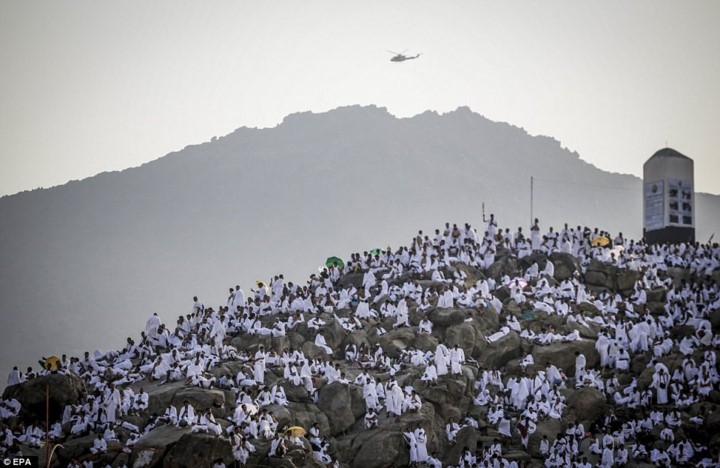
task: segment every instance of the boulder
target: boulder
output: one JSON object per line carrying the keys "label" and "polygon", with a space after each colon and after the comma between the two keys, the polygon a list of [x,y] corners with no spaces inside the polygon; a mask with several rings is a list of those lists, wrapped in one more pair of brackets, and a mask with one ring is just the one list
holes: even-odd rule
{"label": "boulder", "polygon": [[91,432],[90,434],[80,437],[68,439],[62,443],[62,447],[56,450],[55,455],[59,461],[64,464],[61,466],[67,466],[69,462],[80,457],[84,454],[89,453],[89,449],[93,446],[93,442],[97,435]]}
{"label": "boulder", "polygon": [[78,377],[73,374],[50,374],[45,376],[41,376],[19,384],[6,387],[2,396],[3,400],[16,399],[22,404],[20,415],[27,422],[38,420],[44,421],[46,417],[46,411],[49,401],[49,412],[51,420],[59,419],[66,405],[77,404],[86,396],[87,392],[84,382]]}
{"label": "boulder", "polygon": [[379,468],[403,466],[409,466],[409,449],[402,433],[396,430],[380,430],[376,429],[368,432],[370,436],[362,438],[360,446],[351,462],[353,468]]}
{"label": "boulder", "polygon": [[459,324],[448,327],[445,334],[445,343],[448,348],[452,348],[456,345],[460,348],[462,348],[466,356],[471,356],[475,345],[477,334],[478,333],[472,323],[468,322],[464,322]]}
{"label": "boulder", "polygon": [[272,458],[268,459],[269,466],[275,468],[321,468],[325,467],[312,455],[311,449],[295,448],[290,450],[281,458]]}
{"label": "boulder", "polygon": [[474,285],[480,280],[484,280],[485,276],[479,268],[469,265],[459,263],[455,265],[457,269],[465,273],[466,275],[465,285],[469,287]]}
{"label": "boulder", "polygon": [[304,385],[296,385],[286,380],[282,380],[281,384],[289,402],[306,403],[310,402],[310,396]]}
{"label": "boulder", "polygon": [[647,302],[665,303],[667,299],[667,290],[661,287],[657,287],[647,292]]}
{"label": "boulder", "polygon": [[603,288],[605,288],[607,283],[607,276],[605,272],[601,271],[592,271],[588,270],[585,275],[585,283],[589,286],[593,286]]}
{"label": "boulder", "polygon": [[521,340],[519,335],[512,330],[509,334],[495,342],[489,343],[478,358],[478,364],[483,368],[495,368],[502,369],[507,362],[522,356]]}
{"label": "boulder", "polygon": [[178,442],[173,445],[168,451],[164,458],[163,463],[163,467],[170,467],[187,468],[201,466],[209,466],[213,460],[219,459],[223,460],[226,465],[232,465],[234,461],[232,453],[232,447],[227,439],[207,434],[192,433],[183,435]]}
{"label": "boulder", "polygon": [[588,326],[583,325],[578,322],[573,323],[566,326],[567,332],[574,331],[578,331],[582,338],[587,339],[596,340],[600,331],[601,326],[597,323],[592,321],[587,321]]}
{"label": "boulder", "polygon": [[555,268],[554,277],[556,280],[561,281],[572,278],[576,273],[581,271],[580,261],[572,255],[567,253],[556,252],[551,255],[550,258]]}
{"label": "boulder", "polygon": [[401,328],[395,329],[380,337],[378,341],[385,354],[393,358],[399,357],[401,351],[409,347],[413,342],[415,338],[415,330],[405,327]]}
{"label": "boulder", "polygon": [[323,412],[314,404],[300,404],[289,402],[288,409],[291,415],[291,425],[298,426],[308,429],[316,423],[318,424],[321,434],[328,434],[330,431],[330,426],[328,416]]}
{"label": "boulder", "polygon": [[542,457],[539,451],[540,442],[545,436],[550,443],[556,439],[558,434],[564,432],[566,428],[564,423],[560,419],[548,418],[538,421],[536,431],[530,435],[528,447],[528,452],[534,457]]}
{"label": "boulder", "polygon": [[489,306],[487,307],[478,308],[477,312],[472,314],[473,319],[471,323],[476,327],[476,329],[485,335],[491,334],[497,330],[500,324],[500,311],[495,311],[493,307]]}
{"label": "boulder", "polygon": [[436,349],[439,343],[438,339],[435,336],[427,334],[420,334],[415,337],[413,342],[413,346],[422,351],[428,351],[435,352]]}
{"label": "boulder", "polygon": [[600,416],[606,414],[607,404],[605,396],[595,388],[586,387],[578,390],[571,390],[567,398],[567,405],[565,416],[570,420],[576,420],[583,423],[587,427]]}
{"label": "boulder", "polygon": [[166,425],[157,427],[140,438],[135,445],[130,458],[131,462],[131,466],[139,468],[144,467],[148,468],[162,466],[162,461],[167,451],[167,449],[171,447],[184,436],[190,434],[190,428],[181,428],[170,425]]}
{"label": "boulder", "polygon": [[545,268],[548,257],[544,253],[538,252],[532,252],[532,253],[518,260],[518,265],[520,269],[524,272],[534,264],[537,263],[540,271],[541,271]]}
{"label": "boulder", "polygon": [[120,468],[130,466],[130,454],[122,452],[123,453],[119,453],[115,459],[112,464],[112,468]]}
{"label": "boulder", "polygon": [[534,345],[532,352],[534,362],[541,367],[545,367],[547,361],[553,364],[564,371],[569,378],[575,375],[575,353],[579,352],[586,357],[586,368],[593,368],[598,366],[600,362],[600,358],[599,354],[595,348],[595,342],[591,340],[583,339],[569,342],[557,342],[546,345]]}
{"label": "boulder", "polygon": [[419,393],[423,401],[429,402],[433,405],[435,413],[441,421],[445,421],[452,417],[457,421],[463,414],[456,405],[456,401],[451,398],[451,393],[445,385],[437,384],[428,387],[424,389],[420,389]]}
{"label": "boulder", "polygon": [[334,436],[350,428],[355,422],[356,418],[352,410],[352,398],[349,386],[336,382],[324,386],[320,391],[317,406],[328,418],[329,426],[329,435]]}
{"label": "boulder", "polygon": [[640,273],[634,270],[617,268],[616,266],[593,259],[587,267],[585,275],[585,283],[590,289],[601,290],[606,289],[622,293],[627,296],[632,292],[636,282],[640,277]]}
{"label": "boulder", "polygon": [[487,270],[487,275],[497,281],[501,280],[504,275],[512,277],[510,278],[517,276],[519,270],[517,258],[508,256],[495,261]]}
{"label": "boulder", "polygon": [[629,292],[633,291],[635,284],[640,277],[639,272],[634,270],[626,269],[616,269],[616,282],[613,286],[613,289],[619,292]]}
{"label": "boulder", "polygon": [[347,288],[351,285],[358,289],[362,288],[364,273],[359,272],[357,273],[349,273],[342,275],[338,282],[338,287],[341,289]]}
{"label": "boulder", "polygon": [[[201,410],[207,408],[211,408],[215,414],[215,409],[222,408],[225,404],[225,395],[224,391],[217,389],[204,389],[197,387],[184,387],[179,389],[172,397],[171,403],[179,409],[185,400],[188,400],[196,410]],[[158,413],[162,414],[164,408]]]}
{"label": "boulder", "polygon": [[367,331],[363,329],[361,330],[357,330],[347,334],[344,339],[341,345],[341,349],[344,351],[346,346],[355,345],[359,349],[363,346],[370,347],[370,343],[368,340]]}
{"label": "boulder", "polygon": [[305,341],[300,348],[306,357],[310,359],[323,359],[332,358],[332,356],[328,356],[325,350],[315,345],[313,341]]}
{"label": "boulder", "polygon": [[720,332],[720,309],[716,309],[710,313],[709,320],[710,320],[713,332],[716,333]]}
{"label": "boulder", "polygon": [[461,323],[470,315],[470,311],[465,309],[447,308],[435,308],[429,315],[429,319],[433,324],[434,326],[441,327],[447,327]]}
{"label": "boulder", "polygon": [[[320,329],[320,331],[325,338],[328,346],[334,350],[340,349],[342,343],[345,338],[346,332],[342,327],[339,321],[334,319],[326,318],[326,322]],[[313,337],[313,343],[314,341],[314,335]]]}
{"label": "boulder", "polygon": [[673,285],[676,287],[680,287],[683,281],[688,282],[691,278],[691,274],[689,269],[676,267],[668,267],[666,272],[673,280]]}
{"label": "boulder", "polygon": [[469,448],[472,453],[474,453],[477,447],[480,437],[479,433],[471,427],[467,426],[461,429],[457,434],[455,444],[446,446],[444,451],[443,462],[443,466],[455,466],[460,458],[465,447]]}

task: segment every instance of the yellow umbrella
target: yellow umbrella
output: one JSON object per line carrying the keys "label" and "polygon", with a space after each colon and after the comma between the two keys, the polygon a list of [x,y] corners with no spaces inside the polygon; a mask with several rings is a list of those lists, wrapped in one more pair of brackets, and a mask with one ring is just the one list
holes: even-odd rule
{"label": "yellow umbrella", "polygon": [[51,356],[45,360],[45,364],[44,365],[45,369],[46,369],[50,371],[57,371],[60,367],[61,366],[60,362],[60,358],[56,356]]}
{"label": "yellow umbrella", "polygon": [[304,428],[299,426],[293,426],[288,428],[285,432],[292,436],[299,437],[303,437],[306,433],[306,432]]}
{"label": "yellow umbrella", "polygon": [[598,246],[603,247],[607,246],[610,242],[610,241],[607,237],[599,236],[600,237],[596,237],[591,240],[591,244],[594,248]]}

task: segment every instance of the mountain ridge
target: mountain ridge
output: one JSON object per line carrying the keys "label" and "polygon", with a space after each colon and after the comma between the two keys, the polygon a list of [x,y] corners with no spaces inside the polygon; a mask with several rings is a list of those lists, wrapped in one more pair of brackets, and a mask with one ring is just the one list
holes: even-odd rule
{"label": "mountain ridge", "polygon": [[[491,121],[465,108],[443,114],[427,112],[406,118],[395,118],[384,108],[349,106],[328,112],[291,114],[274,128],[254,129],[243,127],[213,141],[192,145],[135,168],[102,174],[65,185],[0,198],[0,253],[5,260],[2,270],[2,327],[19,331],[4,344],[1,368],[11,368],[14,360],[35,361],[28,353],[53,354],[60,339],[77,344],[76,353],[121,337],[106,335],[93,320],[107,321],[118,335],[130,335],[151,311],[173,316],[187,310],[190,290],[212,304],[223,300],[221,284],[246,286],[279,273],[302,280],[327,257],[388,245],[399,245],[415,229],[429,229],[448,221],[482,223],[482,210],[502,214],[500,227],[530,226],[530,174],[535,177],[534,215],[545,225],[561,228],[563,224],[599,226],[639,239],[641,232],[641,180],[631,175],[611,175],[586,162],[551,137],[532,136],[519,127]],[[697,195],[699,240],[718,230],[720,197]],[[38,330],[45,349],[30,349],[22,338]],[[53,328],[43,328],[52,319]]]}

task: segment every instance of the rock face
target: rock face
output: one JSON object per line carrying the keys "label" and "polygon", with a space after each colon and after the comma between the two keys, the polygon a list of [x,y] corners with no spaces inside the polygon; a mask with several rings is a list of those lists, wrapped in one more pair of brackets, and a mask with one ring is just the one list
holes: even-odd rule
{"label": "rock face", "polygon": [[29,422],[33,422],[37,420],[44,421],[46,417],[46,395],[48,396],[49,404],[50,419],[55,420],[60,417],[65,406],[79,403],[87,394],[85,383],[78,377],[72,374],[50,374],[16,385],[7,387],[3,393],[3,399],[8,400],[14,398],[22,404],[22,417]]}

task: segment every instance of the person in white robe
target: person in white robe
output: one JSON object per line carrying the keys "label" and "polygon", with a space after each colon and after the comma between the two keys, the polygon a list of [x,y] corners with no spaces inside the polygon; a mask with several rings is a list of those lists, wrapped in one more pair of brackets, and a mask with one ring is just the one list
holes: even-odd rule
{"label": "person in white robe", "polygon": [[437,306],[439,308],[454,308],[454,297],[451,289],[445,288],[443,294],[439,296]]}
{"label": "person in white robe", "polygon": [[425,430],[419,423],[414,432],[416,444],[417,444],[417,461],[420,463],[424,463],[428,460],[429,456],[427,450],[427,435]]}
{"label": "person in white robe", "polygon": [[404,398],[403,391],[397,383],[394,378],[388,383],[386,390],[386,408],[389,415],[401,416],[403,410],[402,406]]}
{"label": "person in white robe", "polygon": [[585,372],[586,362],[586,358],[583,354],[576,350],[575,355],[576,356],[575,363],[575,381],[576,383],[580,381]]}
{"label": "person in white robe", "polygon": [[445,429],[446,429],[446,436],[448,441],[451,445],[455,445],[457,433],[460,431],[461,427],[457,422],[455,422],[453,417],[450,417]]}
{"label": "person in white robe", "polygon": [[144,390],[142,386],[138,393],[134,395],[133,403],[132,404],[132,408],[136,411],[143,411],[148,408],[149,399],[149,395]]}
{"label": "person in white robe", "polygon": [[459,374],[462,372],[461,365],[465,363],[465,354],[463,349],[455,345],[451,351],[450,349],[450,354],[451,374]]}
{"label": "person in white robe", "polygon": [[315,345],[321,348],[325,351],[328,356],[332,356],[333,354],[333,349],[328,346],[324,336],[323,337],[322,333],[317,333],[315,340]]}
{"label": "person in white robe", "polygon": [[365,289],[365,297],[369,297],[371,288],[375,286],[377,279],[372,271],[367,271],[363,277],[363,286]]}
{"label": "person in white robe", "polygon": [[432,334],[433,326],[432,322],[425,317],[420,321],[420,322],[418,326],[418,333],[421,334]]}
{"label": "person in white robe", "polygon": [[107,452],[108,448],[107,441],[103,438],[102,434],[98,434],[96,438],[93,441],[93,445],[90,449],[91,454],[103,454]]}
{"label": "person in white robe", "polygon": [[422,381],[428,381],[432,382],[437,380],[438,376],[436,368],[434,364],[432,363],[431,363],[426,367],[422,377],[421,378]]}
{"label": "person in white robe", "polygon": [[548,259],[546,262],[545,268],[543,270],[540,274],[542,276],[554,277],[555,267],[554,269],[554,264]]}
{"label": "person in white robe", "polygon": [[409,430],[402,433],[404,437],[409,446],[409,459],[411,466],[418,462],[417,441],[414,432]]}
{"label": "person in white robe", "polygon": [[197,416],[194,407],[190,404],[188,400],[184,400],[183,404],[178,415],[178,419],[177,426],[184,427],[191,427],[197,423]]}
{"label": "person in white robe", "polygon": [[358,303],[355,313],[355,316],[359,319],[377,318],[377,312],[371,310],[369,305],[367,301],[363,300]]}
{"label": "person in white robe", "polygon": [[279,433],[275,435],[271,442],[270,450],[267,457],[273,458],[277,457],[278,458],[285,456],[286,450],[284,440]]}
{"label": "person in white robe", "polygon": [[122,402],[119,390],[111,383],[106,391],[104,400],[107,422],[110,423],[115,423],[117,419],[117,411],[120,407]]}
{"label": "person in white robe", "polygon": [[440,343],[437,347],[434,355],[434,359],[437,375],[440,376],[448,374],[448,366],[450,358],[450,352],[444,344]]}
{"label": "person in white robe", "polygon": [[16,385],[23,382],[24,380],[23,375],[21,371],[19,371],[17,366],[15,366],[11,372],[9,374],[7,380],[7,386]]}
{"label": "person in white robe", "polygon": [[656,403],[659,405],[667,405],[669,400],[668,396],[668,392],[670,381],[670,377],[666,368],[663,367],[657,370],[653,375],[651,386],[655,389],[656,397]]}
{"label": "person in white robe", "polygon": [[192,432],[203,432],[213,434],[218,436],[222,433],[221,427],[216,421],[212,413],[209,408],[203,412],[197,420],[196,424],[192,425]]}
{"label": "person in white robe", "polygon": [[405,397],[402,405],[403,409],[403,413],[410,411],[418,411],[422,406],[422,402],[420,397],[413,388],[410,394]]}
{"label": "person in white robe", "polygon": [[609,366],[609,340],[605,332],[601,331],[599,334],[595,344],[595,347],[598,352],[600,356],[600,364],[603,368]]}
{"label": "person in white robe", "polygon": [[163,323],[157,313],[155,313],[146,321],[145,331],[146,335],[150,336],[155,335],[160,325]]}
{"label": "person in white robe", "polygon": [[364,418],[364,425],[366,429],[370,429],[378,426],[379,423],[378,420],[376,411],[373,409],[368,409]]}
{"label": "person in white robe", "polygon": [[404,298],[399,301],[396,311],[396,321],[393,325],[394,329],[402,327],[409,327],[409,312],[407,304]]}

